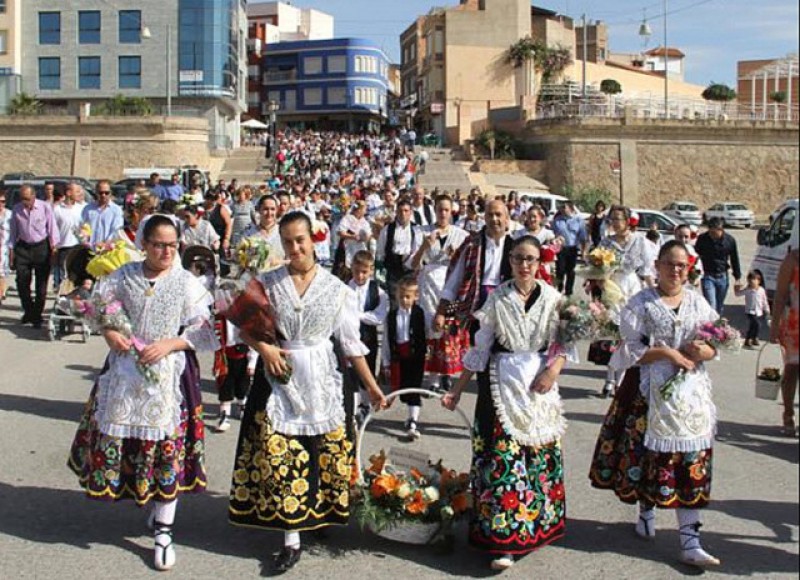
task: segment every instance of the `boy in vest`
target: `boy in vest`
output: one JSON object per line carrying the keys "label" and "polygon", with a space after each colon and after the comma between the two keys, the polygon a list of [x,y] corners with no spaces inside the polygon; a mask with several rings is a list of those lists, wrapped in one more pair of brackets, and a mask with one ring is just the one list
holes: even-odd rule
{"label": "boy in vest", "polygon": [[[385,333],[382,348],[382,355],[385,374],[393,392],[402,389],[411,388],[420,389],[423,383],[427,344],[424,312],[418,304],[418,284],[415,278],[410,276],[402,279],[396,285],[396,306],[389,312],[385,326]],[[404,425],[409,439],[419,439],[420,434],[418,426],[421,411],[422,400],[419,394],[401,396],[401,401],[408,406],[408,419]]]}
{"label": "boy in vest", "polygon": [[[362,250],[354,255],[351,265],[352,278],[349,283],[349,287],[354,291],[354,295],[361,313],[360,322],[360,330],[361,340],[369,349],[369,353],[366,357],[369,368],[373,374],[377,372],[376,365],[378,350],[378,327],[383,324],[386,318],[389,303],[387,295],[380,287],[377,280],[373,279],[375,260],[370,251]],[[359,385],[359,392],[356,398],[357,411],[356,420],[360,426],[370,414],[370,401],[367,391],[358,379],[354,375],[353,384]]]}
{"label": "boy in vest", "polygon": [[224,317],[217,315],[215,319],[215,325],[221,348],[215,353],[214,366],[214,374],[216,379],[220,409],[219,419],[216,431],[222,434],[231,428],[230,419],[232,415],[233,400],[237,402],[236,407],[238,418],[242,418],[258,359],[258,354],[244,343],[239,334],[239,330]]}
{"label": "boy in vest", "polygon": [[384,227],[380,234],[376,250],[377,260],[382,263],[386,270],[386,281],[388,294],[393,301],[395,294],[395,287],[398,281],[413,272],[411,264],[420,236],[412,222],[412,206],[410,200],[403,198],[397,202],[395,221]]}

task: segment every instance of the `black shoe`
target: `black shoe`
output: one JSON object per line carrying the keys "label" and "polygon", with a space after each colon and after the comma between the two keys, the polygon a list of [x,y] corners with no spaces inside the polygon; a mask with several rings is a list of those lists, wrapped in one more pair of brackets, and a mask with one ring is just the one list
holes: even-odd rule
{"label": "black shoe", "polygon": [[24,314],[21,320],[21,324],[27,324],[32,322],[33,321],[33,317],[32,316],[28,314]]}
{"label": "black shoe", "polygon": [[41,329],[43,325],[43,320],[41,319],[35,319],[37,320],[33,320],[32,323],[33,328],[37,329]]}
{"label": "black shoe", "polygon": [[293,568],[299,561],[303,549],[299,547],[297,548],[285,547],[275,556],[274,563],[274,572],[281,574],[287,572]]}

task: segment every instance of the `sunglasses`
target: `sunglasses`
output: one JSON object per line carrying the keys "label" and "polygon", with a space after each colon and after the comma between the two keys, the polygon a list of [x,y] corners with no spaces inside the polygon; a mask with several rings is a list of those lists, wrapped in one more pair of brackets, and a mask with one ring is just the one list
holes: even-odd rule
{"label": "sunglasses", "polygon": [[98,190],[97,195],[104,196],[109,196],[113,193],[110,191],[99,191]]}
{"label": "sunglasses", "polygon": [[521,265],[524,263],[528,265],[533,265],[540,262],[540,258],[533,256],[525,256],[514,254],[513,253],[510,257],[512,263],[516,265]]}

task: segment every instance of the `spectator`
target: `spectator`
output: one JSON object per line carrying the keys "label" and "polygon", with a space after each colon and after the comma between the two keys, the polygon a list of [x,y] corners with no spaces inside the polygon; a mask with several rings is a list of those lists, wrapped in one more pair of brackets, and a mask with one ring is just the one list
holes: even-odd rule
{"label": "spectator", "polygon": [[108,241],[117,236],[124,226],[124,219],[121,208],[112,201],[113,194],[110,181],[102,180],[98,182],[96,193],[97,201],[87,205],[82,212],[82,221],[89,224],[91,231],[91,237],[89,243],[93,245]]}
{"label": "spectator", "polygon": [[150,177],[149,189],[158,196],[161,201],[169,198],[169,194],[165,185],[161,183],[160,175],[156,172],[153,172]]}
{"label": "spectator", "polygon": [[575,278],[575,271],[579,255],[587,249],[588,238],[584,221],[577,213],[574,203],[568,201],[559,210],[553,220],[552,230],[556,236],[563,238],[564,244],[557,258],[556,271],[556,281],[558,290],[569,296],[573,294]]}
{"label": "spectator", "polygon": [[795,422],[794,401],[797,390],[800,362],[800,253],[796,245],[798,222],[795,220],[793,237],[795,241],[794,247],[784,258],[779,271],[774,304],[774,316],[771,332],[771,342],[780,343],[784,350],[784,364],[781,387],[783,408],[783,431],[785,435],[794,437],[798,434]]}
{"label": "spectator", "polygon": [[721,317],[724,310],[724,304],[729,288],[729,270],[732,270],[735,282],[735,289],[740,289],[742,275],[736,240],[724,230],[724,221],[719,218],[712,218],[708,224],[708,231],[698,237],[695,247],[697,253],[702,261],[704,274],[702,280],[702,288],[705,298]]}
{"label": "spectator", "polygon": [[170,199],[175,201],[179,201],[183,196],[185,192],[185,188],[181,183],[181,177],[179,173],[176,173],[171,176],[171,183],[165,187],[166,195],[166,199]]}
{"label": "spectator", "polygon": [[413,190],[412,201],[412,209],[414,217],[414,225],[419,227],[422,226],[428,226],[434,223],[434,211],[431,205],[426,198],[424,188],[418,186]]}
{"label": "spectator", "polygon": [[55,222],[59,232],[59,242],[57,248],[56,263],[54,271],[54,286],[58,290],[62,281],[66,279],[66,258],[69,252],[81,245],[78,234],[81,225],[83,212],[86,204],[75,200],[83,196],[75,193],[82,190],[81,185],[72,182],[67,185],[63,199],[55,205],[53,210]]}
{"label": "spectator", "polygon": [[7,207],[7,199],[5,191],[0,190],[0,305],[6,299],[7,286],[6,279],[10,273],[9,252],[10,228],[12,212]]}
{"label": "spectator", "polygon": [[595,205],[594,211],[590,217],[588,222],[589,234],[592,246],[597,246],[605,233],[605,222],[607,215],[607,208],[605,202],[601,200],[598,200]]}

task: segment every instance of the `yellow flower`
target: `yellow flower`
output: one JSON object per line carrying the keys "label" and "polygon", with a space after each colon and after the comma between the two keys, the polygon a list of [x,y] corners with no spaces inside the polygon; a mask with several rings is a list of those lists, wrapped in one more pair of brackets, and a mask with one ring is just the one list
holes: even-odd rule
{"label": "yellow flower", "polygon": [[297,460],[301,462],[302,463],[308,463],[310,459],[309,454],[304,450],[297,455]]}
{"label": "yellow flower", "polygon": [[309,491],[309,486],[307,480],[303,479],[299,479],[292,482],[291,487],[292,493],[299,496],[305,495]]}
{"label": "yellow flower", "polygon": [[253,483],[259,483],[261,479],[261,475],[260,471],[254,470],[250,473],[250,478]]}
{"label": "yellow flower", "polygon": [[646,417],[640,417],[636,422],[635,426],[636,430],[637,431],[641,433],[645,432],[647,428],[647,421]]}
{"label": "yellow flower", "polygon": [[327,454],[321,454],[319,458],[319,464],[321,469],[326,469],[330,466],[331,456]]}
{"label": "yellow flower", "polygon": [[350,474],[350,463],[348,458],[344,457],[337,460],[336,471],[338,476],[345,477]]}
{"label": "yellow flower", "polygon": [[345,438],[345,432],[343,427],[339,427],[337,430],[327,435],[327,440],[336,442],[341,441]]}
{"label": "yellow flower", "polygon": [[288,466],[284,465],[281,465],[278,470],[280,477],[285,478],[288,474],[289,470]]}
{"label": "yellow flower", "polygon": [[262,480],[265,480],[271,478],[273,474],[273,469],[266,460],[259,466],[262,474]]}
{"label": "yellow flower", "polygon": [[249,498],[249,492],[247,488],[239,486],[235,488],[234,496],[236,500],[240,502],[246,502]]}
{"label": "yellow flower", "polygon": [[339,505],[346,508],[350,505],[350,496],[349,492],[350,491],[340,492],[337,502]]}
{"label": "yellow flower", "polygon": [[239,485],[245,484],[249,479],[249,475],[246,469],[239,469],[234,472],[234,482]]}
{"label": "yellow flower", "polygon": [[290,515],[296,513],[300,506],[299,500],[293,496],[289,496],[284,499],[283,504],[283,508],[286,513]]}
{"label": "yellow flower", "polygon": [[509,445],[509,450],[512,454],[516,455],[520,453],[521,450],[519,445],[516,441],[512,441]]}
{"label": "yellow flower", "polygon": [[323,483],[330,484],[332,480],[332,477],[329,471],[323,471],[320,476]]}
{"label": "yellow flower", "polygon": [[280,456],[284,455],[288,451],[288,447],[286,439],[279,435],[274,435],[269,438],[268,444],[268,449],[270,454],[274,456]]}
{"label": "yellow flower", "polygon": [[261,513],[267,510],[267,506],[268,504],[267,500],[264,496],[260,496],[257,503],[258,509]]}
{"label": "yellow flower", "polygon": [[475,452],[479,453],[484,451],[485,449],[485,443],[481,437],[475,437],[473,440],[473,447]]}

